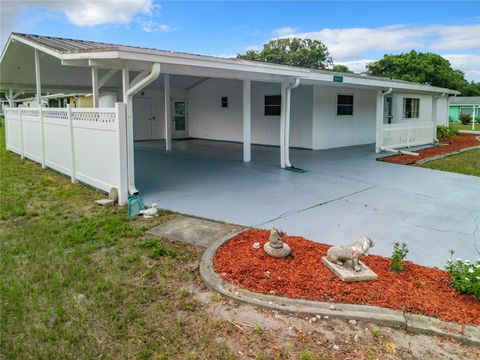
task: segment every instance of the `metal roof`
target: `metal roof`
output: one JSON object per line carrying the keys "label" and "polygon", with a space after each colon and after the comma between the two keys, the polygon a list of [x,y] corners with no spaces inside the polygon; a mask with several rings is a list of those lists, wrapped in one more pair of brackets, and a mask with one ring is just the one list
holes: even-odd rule
{"label": "metal roof", "polygon": [[[260,65],[267,66],[271,71],[280,70],[288,70],[303,73],[297,75],[301,76],[310,74],[337,75],[350,78],[388,82],[387,86],[394,86],[394,84],[399,84],[408,85],[419,88],[423,91],[445,91],[451,94],[459,93],[455,91],[407,81],[375,76],[368,76],[364,74],[341,73],[330,70],[313,69],[279,64],[233,58],[224,58],[207,55],[156,49],[154,48],[140,47],[84,40],[72,39],[21,33],[12,33],[11,35],[39,45],[56,53],[60,56],[72,54],[115,51],[127,51],[144,54],[176,56],[216,61],[219,62],[240,65]],[[6,50],[4,48],[2,54]]]}
{"label": "metal roof", "polygon": [[478,97],[454,97],[450,98],[450,104],[453,105],[457,104],[460,105],[480,105],[480,96],[476,96]]}

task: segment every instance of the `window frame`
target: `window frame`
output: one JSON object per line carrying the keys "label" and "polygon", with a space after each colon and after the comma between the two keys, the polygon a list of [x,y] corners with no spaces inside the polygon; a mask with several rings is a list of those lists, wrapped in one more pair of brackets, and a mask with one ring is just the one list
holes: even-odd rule
{"label": "window frame", "polygon": [[[403,100],[403,109],[402,107],[403,114],[403,118],[406,119],[419,119],[420,117],[420,98],[408,97],[404,97]],[[416,100],[417,104],[416,108],[416,112],[414,112],[413,107],[410,112],[411,112],[410,116],[407,116],[407,111],[406,107],[408,102],[408,100]]]}
{"label": "window frame", "polygon": [[[337,93],[336,96],[336,116],[353,116],[354,114],[354,103],[355,105],[354,98],[354,94],[348,93]],[[352,103],[350,104],[340,104],[339,101],[339,97],[341,96],[350,96],[352,99]],[[339,114],[339,106],[344,107],[351,107],[351,114]]]}
{"label": "window frame", "polygon": [[[273,116],[281,116],[281,111],[282,103],[281,94],[264,94],[264,116],[268,117]],[[267,106],[267,97],[278,97],[279,99],[279,104],[273,104],[275,105],[268,104]],[[267,114],[267,108],[271,108],[270,109],[274,108],[278,108],[279,110],[278,115],[277,113],[273,114]]]}

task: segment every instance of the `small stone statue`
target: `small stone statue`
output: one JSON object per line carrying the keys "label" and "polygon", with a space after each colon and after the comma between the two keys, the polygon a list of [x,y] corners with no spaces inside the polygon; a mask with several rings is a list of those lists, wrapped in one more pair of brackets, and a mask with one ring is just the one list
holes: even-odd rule
{"label": "small stone statue", "polygon": [[273,228],[270,233],[269,242],[265,243],[264,247],[264,251],[271,256],[278,258],[283,258],[287,256],[291,253],[291,249],[283,240],[286,234],[280,230]]}
{"label": "small stone statue", "polygon": [[359,259],[364,256],[369,254],[368,253],[369,248],[374,246],[373,240],[365,236],[359,239],[356,243],[350,246],[335,246],[330,248],[327,252],[327,259],[331,262],[338,265],[344,266],[346,262],[351,263],[353,268],[356,272],[360,272],[362,268],[359,264]]}

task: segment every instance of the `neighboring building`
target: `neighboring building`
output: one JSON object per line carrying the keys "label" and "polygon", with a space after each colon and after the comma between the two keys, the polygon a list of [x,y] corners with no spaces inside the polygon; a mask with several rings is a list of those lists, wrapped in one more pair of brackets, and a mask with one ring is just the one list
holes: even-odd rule
{"label": "neighboring building", "polygon": [[463,113],[464,114],[469,114],[473,118],[475,117],[476,121],[480,120],[480,96],[475,97],[451,97],[449,100],[449,118],[450,122],[460,123],[459,115]]}

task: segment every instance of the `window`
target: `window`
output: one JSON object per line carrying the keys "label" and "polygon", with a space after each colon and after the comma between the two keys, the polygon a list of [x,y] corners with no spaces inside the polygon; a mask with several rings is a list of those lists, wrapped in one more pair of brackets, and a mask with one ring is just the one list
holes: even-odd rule
{"label": "window", "polygon": [[228,108],[228,97],[222,97],[221,100],[221,107],[224,108]]}
{"label": "window", "polygon": [[403,101],[404,118],[419,118],[419,99],[417,98],[404,98]]}
{"label": "window", "polygon": [[342,95],[338,94],[337,97],[337,115],[353,115],[353,95]]}
{"label": "window", "polygon": [[267,116],[280,116],[281,112],[281,95],[266,95],[265,98],[264,115]]}
{"label": "window", "polygon": [[459,107],[459,113],[462,114],[468,114],[472,116],[473,116],[473,107]]}

